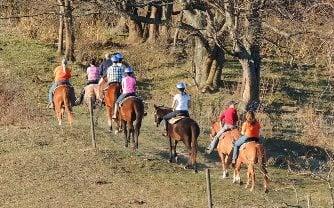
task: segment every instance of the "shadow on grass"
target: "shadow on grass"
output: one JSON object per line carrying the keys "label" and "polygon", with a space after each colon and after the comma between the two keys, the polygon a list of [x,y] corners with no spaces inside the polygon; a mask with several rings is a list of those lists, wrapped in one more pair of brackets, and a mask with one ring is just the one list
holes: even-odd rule
{"label": "shadow on grass", "polygon": [[[176,151],[177,152],[178,160],[176,164],[177,164],[183,167],[187,165],[188,163],[189,158],[187,153],[183,152],[178,152],[178,148]],[[160,151],[158,154],[161,158],[167,161],[169,161],[170,157],[169,151]],[[198,156],[197,159],[197,165],[198,171],[204,171],[205,169],[209,167],[205,164],[198,161]]]}
{"label": "shadow on grass", "polygon": [[312,171],[318,171],[323,170],[324,166],[329,159],[330,154],[332,157],[333,153],[323,148],[318,147],[304,144],[297,142],[289,140],[273,138],[267,138],[264,144],[269,159],[269,163],[279,168],[287,169],[295,171],[302,171],[307,170]]}

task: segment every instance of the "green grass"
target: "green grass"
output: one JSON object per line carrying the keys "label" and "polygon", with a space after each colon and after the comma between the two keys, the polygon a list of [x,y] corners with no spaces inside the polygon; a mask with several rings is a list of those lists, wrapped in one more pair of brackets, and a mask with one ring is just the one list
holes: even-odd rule
{"label": "green grass", "polygon": [[[207,135],[202,133],[199,139],[199,157],[200,172],[195,174],[182,168],[185,161],[183,144],[178,145],[178,150],[181,154],[181,164],[168,164],[168,141],[161,136],[162,128],[156,128],[153,124],[152,108],[148,108],[149,114],[144,120],[139,142],[139,151],[135,153],[123,147],[123,136],[109,134],[106,130],[105,112],[99,113],[99,124],[96,129],[97,149],[91,148],[89,120],[87,108],[83,107],[75,107],[75,122],[72,128],[66,126],[63,130],[58,126],[53,112],[45,110],[48,85],[52,80],[52,72],[55,65],[54,50],[37,42],[6,34],[0,34],[0,45],[3,49],[0,53],[0,72],[7,77],[4,82],[5,86],[14,86],[23,91],[13,102],[23,101],[29,111],[24,112],[27,116],[15,115],[16,108],[9,108],[12,116],[17,116],[20,120],[10,124],[6,123],[0,126],[0,158],[2,162],[0,168],[0,197],[3,207],[205,207],[207,203],[206,198],[205,175],[203,170],[207,167],[212,167],[212,181],[213,199],[215,207],[288,207],[288,205],[296,205],[295,187],[301,207],[306,207],[306,196],[311,195],[313,207],[329,207],[329,194],[325,184],[305,176],[289,173],[285,170],[270,166],[269,171],[271,181],[269,195],[262,192],[262,177],[257,170],[257,183],[255,192],[251,193],[238,185],[232,184],[231,178],[222,181],[216,153],[210,157],[205,156],[203,152],[209,140]],[[129,60],[135,67],[141,84],[140,92],[149,99],[150,104],[155,103],[169,105],[177,81],[181,79],[191,83],[186,77],[189,64],[171,62],[171,57],[164,55],[164,51],[151,51],[140,46],[123,49]],[[206,128],[211,115],[206,111],[232,94],[196,95],[193,85],[189,89],[196,101],[194,116],[206,118],[199,121],[203,132]],[[83,82],[83,73],[74,65],[74,77],[73,82],[78,90]],[[231,73],[231,78],[236,72],[229,68],[225,73]],[[245,183],[245,169],[242,169],[242,178]]]}

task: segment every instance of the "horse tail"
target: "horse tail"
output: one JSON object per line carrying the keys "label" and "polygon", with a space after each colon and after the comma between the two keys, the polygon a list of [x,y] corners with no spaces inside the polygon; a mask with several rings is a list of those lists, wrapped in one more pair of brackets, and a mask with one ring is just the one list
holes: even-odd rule
{"label": "horse tail", "polygon": [[196,173],[197,171],[197,166],[196,161],[198,145],[197,139],[199,135],[199,126],[194,122],[191,126],[191,157],[193,167],[195,171]]}
{"label": "horse tail", "polygon": [[266,157],[266,153],[263,146],[264,145],[258,144],[256,145],[256,149],[259,167],[260,170],[264,176],[264,186],[266,194],[268,192],[268,188],[269,180],[268,173],[265,167],[266,165],[267,158]]}
{"label": "horse tail", "polygon": [[258,144],[256,146],[256,150],[258,161],[258,162],[260,169],[263,173],[263,174],[267,174],[267,171],[265,167],[266,163],[266,157],[264,149],[262,145]]}

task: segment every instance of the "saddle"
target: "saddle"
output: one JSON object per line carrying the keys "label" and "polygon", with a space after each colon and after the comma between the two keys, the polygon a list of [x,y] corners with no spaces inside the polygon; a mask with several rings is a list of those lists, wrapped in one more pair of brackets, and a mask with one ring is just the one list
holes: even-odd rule
{"label": "saddle", "polygon": [[168,123],[173,124],[174,124],[181,120],[185,118],[187,118],[189,117],[183,114],[178,114],[177,116],[172,118],[168,120]]}
{"label": "saddle", "polygon": [[255,137],[251,137],[249,138],[248,138],[246,142],[240,146],[239,151],[243,150],[246,146],[246,144],[250,142],[254,142],[259,143],[259,138]]}
{"label": "saddle", "polygon": [[127,100],[133,98],[133,99],[142,100],[136,96],[131,95],[133,96],[128,96],[123,99],[119,104],[119,106],[123,106],[121,105]]}
{"label": "saddle", "polygon": [[62,86],[68,87],[69,89],[69,93],[70,101],[72,106],[75,106],[76,96],[75,97],[74,87],[70,84],[67,82],[63,82],[59,81],[61,82],[57,82],[57,86],[56,87],[52,93],[52,97],[54,96],[54,92],[57,91],[55,90]]}

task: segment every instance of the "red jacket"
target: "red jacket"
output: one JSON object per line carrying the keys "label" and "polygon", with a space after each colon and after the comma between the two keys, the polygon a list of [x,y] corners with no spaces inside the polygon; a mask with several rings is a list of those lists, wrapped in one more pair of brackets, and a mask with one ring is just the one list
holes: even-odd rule
{"label": "red jacket", "polygon": [[238,118],[237,112],[235,108],[229,108],[227,109],[222,113],[221,114],[219,118],[220,118],[221,122],[223,122],[223,123],[235,126],[237,124]]}

